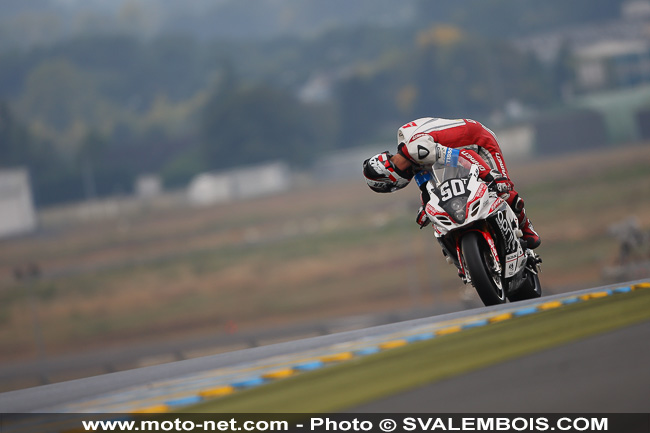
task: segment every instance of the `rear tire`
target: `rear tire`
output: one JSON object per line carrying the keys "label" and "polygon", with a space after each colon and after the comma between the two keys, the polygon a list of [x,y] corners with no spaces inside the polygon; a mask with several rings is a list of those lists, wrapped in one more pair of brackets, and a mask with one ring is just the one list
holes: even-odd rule
{"label": "rear tire", "polygon": [[507,301],[503,281],[500,275],[496,272],[494,264],[494,259],[488,245],[480,234],[476,232],[469,232],[464,235],[461,240],[462,253],[466,270],[469,274],[471,281],[483,303],[487,306],[492,305],[502,304]]}
{"label": "rear tire", "polygon": [[520,287],[516,292],[508,296],[508,299],[512,302],[520,301],[522,300],[533,299],[541,297],[542,291],[538,275],[529,271],[528,270],[528,275],[526,280]]}

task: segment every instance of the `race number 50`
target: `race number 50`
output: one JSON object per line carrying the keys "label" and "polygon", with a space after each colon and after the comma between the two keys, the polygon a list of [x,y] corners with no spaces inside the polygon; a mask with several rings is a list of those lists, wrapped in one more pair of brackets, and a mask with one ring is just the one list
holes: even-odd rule
{"label": "race number 50", "polygon": [[456,196],[464,195],[465,191],[465,184],[459,179],[453,179],[441,186],[440,190],[442,195],[441,197],[442,201],[446,201]]}

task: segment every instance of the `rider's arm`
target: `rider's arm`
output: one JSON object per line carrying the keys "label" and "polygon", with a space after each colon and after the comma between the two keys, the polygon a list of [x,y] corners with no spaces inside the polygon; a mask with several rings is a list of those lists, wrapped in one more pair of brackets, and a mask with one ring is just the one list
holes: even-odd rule
{"label": "rider's arm", "polygon": [[414,174],[413,165],[424,166],[424,167],[438,163],[448,166],[457,166],[459,159],[459,150],[441,145],[434,142],[432,137],[428,135],[417,139],[407,145],[400,145],[397,155],[392,155],[387,151],[376,155],[364,161],[363,166],[363,171],[367,184],[373,191],[382,193],[391,192],[401,189],[408,185]]}
{"label": "rider's arm", "polygon": [[479,178],[484,179],[489,174],[491,169],[487,162],[476,152],[470,149],[461,149],[460,154],[463,158],[464,164],[476,164],[479,169]]}
{"label": "rider's arm", "polygon": [[507,176],[504,175],[497,170],[491,168],[483,158],[479,154],[472,150],[468,149],[464,149],[460,151],[461,159],[463,166],[468,163],[477,165],[479,169],[479,177],[484,181],[493,185],[496,190],[501,193],[505,193],[512,190],[514,186]]}
{"label": "rider's arm", "polygon": [[398,148],[398,154],[395,156],[400,158],[390,160],[399,167],[398,163],[408,168],[411,164],[422,166],[430,166],[436,163],[442,165],[455,167],[458,163],[459,149],[445,146],[435,142],[432,136],[426,134],[407,144],[401,144]]}

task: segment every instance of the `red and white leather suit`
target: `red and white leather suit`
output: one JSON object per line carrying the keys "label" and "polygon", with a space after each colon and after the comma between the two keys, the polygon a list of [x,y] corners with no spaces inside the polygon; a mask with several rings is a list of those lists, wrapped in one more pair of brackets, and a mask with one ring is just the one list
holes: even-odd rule
{"label": "red and white leather suit", "polygon": [[479,174],[482,179],[489,178],[494,178],[494,170],[498,171],[505,179],[499,180],[506,183],[510,191],[501,195],[517,214],[522,228],[527,238],[536,238],[531,244],[535,246],[539,245],[539,237],[526,217],[523,205],[523,200],[519,196],[510,178],[502,152],[494,133],[475,120],[465,119],[421,118],[403,125],[398,131],[398,152],[413,164],[427,166],[436,153],[436,143],[446,147],[458,149],[461,155],[470,161],[477,164],[480,170]]}

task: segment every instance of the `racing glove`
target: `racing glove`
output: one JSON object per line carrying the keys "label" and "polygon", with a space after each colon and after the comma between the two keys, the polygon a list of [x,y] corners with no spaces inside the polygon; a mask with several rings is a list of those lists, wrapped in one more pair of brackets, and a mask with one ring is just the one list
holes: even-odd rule
{"label": "racing glove", "polygon": [[514,185],[511,180],[496,170],[492,170],[483,176],[483,180],[488,183],[488,187],[499,194],[504,194],[509,192],[514,189]]}
{"label": "racing glove", "polygon": [[421,205],[418,211],[418,214],[416,218],[416,222],[420,227],[420,230],[430,224],[430,220],[428,216],[425,211],[424,205]]}

